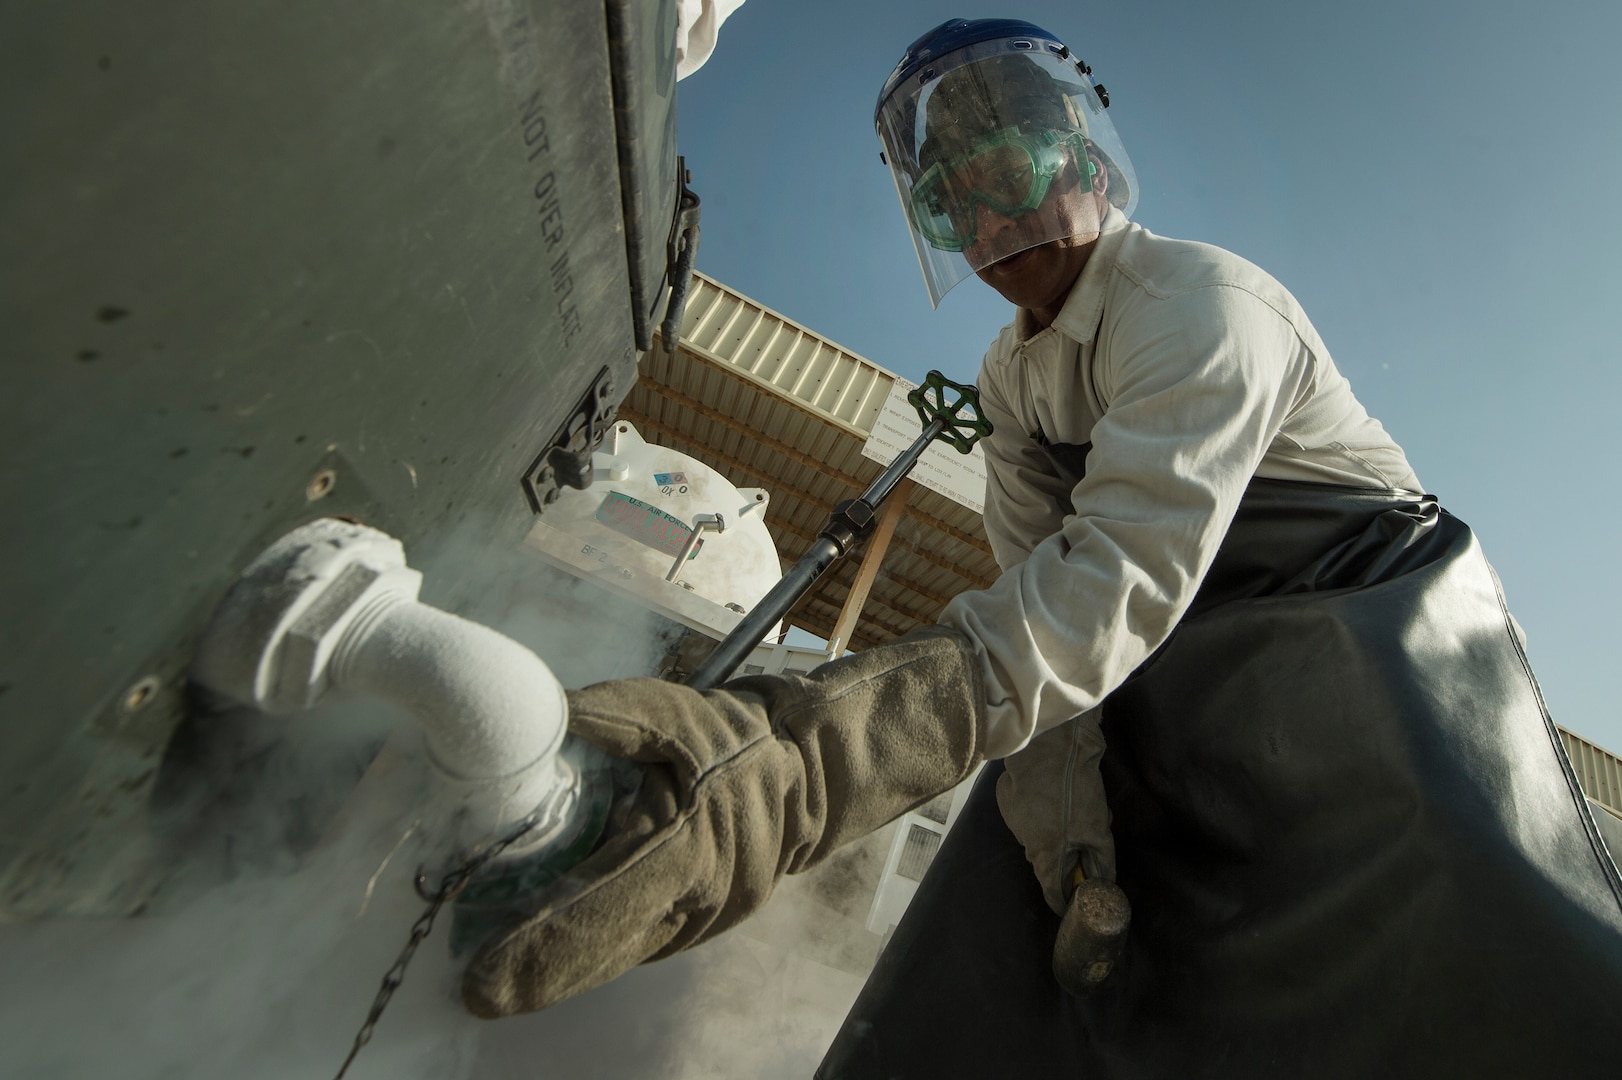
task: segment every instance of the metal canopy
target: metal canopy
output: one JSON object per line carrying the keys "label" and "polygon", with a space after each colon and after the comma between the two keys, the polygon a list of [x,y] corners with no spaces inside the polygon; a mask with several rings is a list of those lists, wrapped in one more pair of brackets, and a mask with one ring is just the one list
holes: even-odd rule
{"label": "metal canopy", "polygon": [[[895,378],[894,374],[709,278],[696,273],[675,355],[659,344],[642,359],[638,380],[620,408],[620,417],[636,425],[646,438],[694,456],[740,484],[765,487],[772,497],[766,519],[785,564],[798,559],[826,522],[835,502],[857,495],[883,468],[860,452]],[[789,615],[787,623],[829,640],[854,589],[860,614],[844,645],[855,650],[891,640],[917,625],[935,621],[946,602],[963,589],[988,587],[999,574],[978,513],[924,487],[908,485],[906,507],[896,523],[865,599],[861,596],[862,557],[842,559]]]}

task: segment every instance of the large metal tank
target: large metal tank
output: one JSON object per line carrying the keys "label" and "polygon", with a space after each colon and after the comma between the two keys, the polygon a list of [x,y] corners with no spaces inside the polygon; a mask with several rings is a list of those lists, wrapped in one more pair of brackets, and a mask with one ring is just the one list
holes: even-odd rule
{"label": "large metal tank", "polygon": [[398,536],[429,579],[425,599],[466,614],[503,587],[532,520],[606,427],[662,310],[670,236],[681,192],[674,141],[674,0],[599,3],[496,0],[450,5],[284,2],[126,4],[78,0],[11,8],[0,43],[0,114],[15,156],[0,182],[0,232],[5,236],[0,331],[14,361],[0,413],[6,446],[0,481],[8,524],[0,538],[0,918],[130,913],[161,898],[175,857],[162,832],[183,833],[247,752],[206,747],[207,711],[188,690],[186,668],[208,615],[242,567],[276,537],[317,516],[351,517]]}
{"label": "large metal tank", "polygon": [[[556,568],[530,540],[572,504],[595,508],[614,491],[676,516],[727,515],[685,569],[735,561],[752,492],[726,491],[740,515],[619,485],[610,444],[600,485],[578,493],[558,486],[583,479],[665,311],[685,196],[675,146],[674,0],[485,0],[433,5],[70,1],[13,5],[0,38],[0,110],[14,155],[0,183],[0,330],[14,358],[0,412],[3,425],[0,629],[0,1076],[330,1078],[424,909],[412,879],[430,861],[422,765],[396,709],[350,696],[282,717],[221,703],[187,677],[199,639],[236,577],[276,540],[318,517],[348,517],[398,537],[431,605],[480,621],[533,648],[566,685],[652,671],[678,636],[712,638],[750,597],[686,573],[646,583],[711,618],[704,629]],[[547,1013],[485,1025],[460,1009],[448,911],[421,949],[349,1078],[770,1074],[786,1053],[815,1061],[877,948],[844,933],[860,916],[844,878],[882,860],[883,840],[786,886],[752,932],[644,969]]]}

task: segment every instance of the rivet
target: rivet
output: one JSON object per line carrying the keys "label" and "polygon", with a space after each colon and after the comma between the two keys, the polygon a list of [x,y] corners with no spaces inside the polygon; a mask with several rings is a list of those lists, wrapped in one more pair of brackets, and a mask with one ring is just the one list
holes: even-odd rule
{"label": "rivet", "polygon": [[133,713],[148,705],[161,688],[161,681],[155,676],[148,676],[138,681],[127,690],[122,700],[122,707],[126,712]]}
{"label": "rivet", "polygon": [[315,474],[306,486],[305,493],[307,501],[316,501],[323,498],[332,491],[336,483],[336,472],[331,469],[323,469]]}

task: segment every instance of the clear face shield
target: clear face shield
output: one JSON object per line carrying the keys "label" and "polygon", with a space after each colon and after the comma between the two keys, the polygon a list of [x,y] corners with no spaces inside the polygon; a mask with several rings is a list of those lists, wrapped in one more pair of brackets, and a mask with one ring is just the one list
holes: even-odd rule
{"label": "clear face shield", "polygon": [[978,42],[942,56],[894,88],[878,110],[877,126],[933,305],[960,281],[986,266],[1034,246],[1069,237],[1095,238],[1108,203],[1129,217],[1137,201],[1131,163],[1086,74],[1051,40],[1015,37]]}

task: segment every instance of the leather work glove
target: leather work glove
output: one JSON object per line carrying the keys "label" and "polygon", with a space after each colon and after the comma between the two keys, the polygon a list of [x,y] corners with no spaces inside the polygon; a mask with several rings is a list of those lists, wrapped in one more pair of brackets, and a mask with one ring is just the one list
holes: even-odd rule
{"label": "leather work glove", "polygon": [[1068,992],[1081,998],[1093,995],[1108,981],[1123,956],[1131,915],[1129,899],[1115,883],[1115,847],[1109,826],[1110,814],[1098,765],[1106,748],[1099,727],[1101,710],[1089,711],[1038,736],[1018,752],[1007,757],[995,791],[1004,821],[1025,849],[1050,908],[1061,917],[1052,957],[1054,978]]}
{"label": "leather work glove", "polygon": [[1106,748],[1099,726],[1100,711],[1093,710],[1035,736],[1024,748],[1004,758],[1005,769],[996,784],[996,797],[1003,820],[1022,845],[1049,906],[1057,915],[1065,913],[1075,884],[1074,873],[1079,868],[1088,879],[1114,881],[1116,868],[1114,843],[1110,828],[1110,814],[1099,766]]}
{"label": "leather work glove", "polygon": [[538,1010],[607,982],[640,963],[665,958],[733,927],[766,902],[781,876],[811,868],[835,850],[966,779],[983,758],[986,718],[980,668],[967,638],[957,631],[928,626],[884,645],[823,665],[808,676],[747,676],[705,693],[655,679],[616,680],[569,693],[570,731],[614,756],[646,765],[644,779],[595,853],[536,898],[533,913],[512,920],[484,941],[463,977],[463,996],[467,1009],[485,1019]]}

